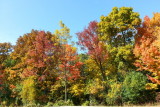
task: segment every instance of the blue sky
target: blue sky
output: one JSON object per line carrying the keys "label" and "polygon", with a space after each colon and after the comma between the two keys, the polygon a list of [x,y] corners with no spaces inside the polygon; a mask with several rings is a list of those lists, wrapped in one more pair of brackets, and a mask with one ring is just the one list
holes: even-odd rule
{"label": "blue sky", "polygon": [[49,31],[53,33],[56,29],[59,29],[59,21],[61,20],[69,27],[71,31],[71,35],[73,36],[73,40],[77,40],[76,37],[75,33],[82,31],[85,26],[87,26],[90,21],[95,20],[99,21],[99,17],[102,15],[106,15],[110,12],[113,7],[120,7],[124,6],[129,7],[133,7],[135,12],[139,12],[141,16],[139,17],[143,18],[146,15],[152,17],[152,13],[155,12],[160,12],[160,0],[0,0],[0,42],[10,42],[13,44],[15,44],[18,37],[21,36],[26,33],[29,33],[32,29]]}

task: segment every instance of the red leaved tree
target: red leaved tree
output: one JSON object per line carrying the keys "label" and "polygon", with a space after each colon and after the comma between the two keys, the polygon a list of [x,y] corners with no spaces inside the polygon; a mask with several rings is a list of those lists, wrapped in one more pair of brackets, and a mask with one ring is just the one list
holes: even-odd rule
{"label": "red leaved tree", "polygon": [[46,68],[48,63],[49,63],[48,54],[49,51],[53,48],[53,44],[51,40],[50,41],[48,37],[47,39],[47,33],[46,33],[43,31],[39,31],[36,36],[35,38],[35,42],[34,40],[33,43],[32,47],[28,52],[26,56],[26,59],[27,63],[26,63],[29,67],[30,68],[26,68],[23,73],[23,76],[30,76],[40,74],[38,75],[42,76],[46,73],[44,72]]}
{"label": "red leaved tree", "polygon": [[[58,65],[57,62],[58,57],[54,55],[58,55],[54,53],[56,53],[57,46],[55,46],[55,43],[57,43],[56,38],[56,37],[49,32],[39,31],[32,30],[32,32],[24,35],[19,38],[16,45],[15,44],[14,50],[11,57],[17,61],[15,66],[13,66],[9,72],[10,72],[10,81],[14,81],[12,82],[15,87],[18,83],[19,84],[24,80],[31,76],[34,76],[34,80],[36,81],[37,86],[41,92],[41,95],[39,95],[38,99],[41,99],[41,101],[46,101],[48,96],[47,95],[46,93],[49,93],[51,86],[54,84],[55,80],[55,76],[54,72]],[[47,80],[47,85],[46,83]]]}
{"label": "red leaved tree", "polygon": [[80,67],[81,67],[83,63],[79,61],[78,60],[78,54],[76,52],[76,48],[72,47],[72,46],[67,44],[63,44],[61,47],[61,52],[59,62],[60,63],[59,66],[58,78],[64,81],[65,85],[65,101],[67,101],[67,85],[68,81],[70,81],[78,79],[80,76]]}
{"label": "red leaved tree", "polygon": [[88,28],[86,28],[81,32],[77,33],[79,41],[78,44],[82,46],[82,49],[87,49],[88,53],[91,58],[92,59],[94,60],[99,69],[101,73],[101,75],[103,79],[104,82],[106,80],[105,73],[105,64],[108,57],[108,53],[105,46],[103,42],[99,40],[98,36],[98,32],[97,31],[98,25],[96,24],[99,24],[95,21],[91,21],[93,22],[90,22]]}

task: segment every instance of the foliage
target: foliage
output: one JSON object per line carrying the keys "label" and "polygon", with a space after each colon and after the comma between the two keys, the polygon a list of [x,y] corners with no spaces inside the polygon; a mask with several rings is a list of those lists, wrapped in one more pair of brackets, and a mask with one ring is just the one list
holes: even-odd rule
{"label": "foliage", "polygon": [[155,96],[154,95],[153,91],[149,91],[145,90],[145,86],[147,82],[147,77],[142,74],[142,73],[134,71],[130,72],[126,75],[124,82],[123,81],[122,92],[123,102],[126,102],[134,104],[140,103],[144,103],[144,102],[153,100]]}
{"label": "foliage", "polygon": [[60,62],[59,67],[60,71],[58,71],[63,73],[60,73],[59,78],[59,79],[63,79],[72,80],[79,78],[80,74],[79,68],[81,67],[82,63],[76,60],[79,58],[77,57],[76,50],[75,48],[70,46],[71,45],[64,45],[63,48],[62,52],[62,56],[60,58]]}
{"label": "foliage", "polygon": [[109,54],[109,57],[108,62],[106,66],[107,66],[106,75],[107,73],[108,78],[117,80],[122,82],[126,73],[127,72],[132,70],[136,68],[135,67],[133,64],[135,60],[132,50],[133,48],[133,46],[129,44],[128,45],[116,47],[107,46],[109,47],[107,47],[109,51],[108,50]]}
{"label": "foliage", "polygon": [[96,100],[95,96],[91,95],[90,94],[90,98],[89,101],[90,99],[89,104],[91,106],[98,106],[99,104],[100,103]]}
{"label": "foliage", "polygon": [[55,79],[54,68],[58,67],[57,62],[58,59],[56,59],[58,55],[53,53],[58,50],[56,44],[58,43],[56,40],[57,37],[56,37],[49,32],[40,31],[32,30],[31,33],[26,34],[18,38],[16,45],[14,46],[14,50],[11,54],[11,59],[16,60],[16,64],[13,66],[6,69],[6,70],[8,73],[8,79],[11,85],[15,86],[17,84],[21,84],[21,80],[22,81],[31,76],[35,76],[36,77],[37,87],[39,90],[41,94],[39,94],[38,100],[46,101],[47,98],[46,93],[49,93],[50,88],[52,84],[53,84]]}
{"label": "foliage", "polygon": [[[133,8],[129,7],[122,7],[120,8],[114,7],[110,13],[106,16],[101,16],[99,22],[95,21],[91,21],[86,28],[76,34],[78,37],[78,47],[76,47],[72,44],[70,30],[61,20],[60,25],[61,28],[53,33],[44,31],[32,30],[31,32],[19,37],[15,45],[13,46],[9,43],[0,43],[0,104],[3,106],[73,106],[81,106],[79,105],[87,106],[96,106],[101,105],[105,106],[110,105],[139,104],[155,101],[155,90],[159,92],[160,76],[159,66],[160,62],[160,22],[159,24],[160,16],[159,12],[154,14],[153,18],[145,17],[144,21],[142,24],[138,13],[133,11]],[[136,69],[143,72],[135,72]],[[80,47],[82,51],[79,51]]]}
{"label": "foliage", "polygon": [[100,20],[101,20],[98,24],[98,26],[99,36],[102,41],[106,41],[109,44],[116,47],[119,46],[123,46],[132,42],[133,40],[133,38],[136,33],[135,27],[140,25],[141,21],[140,17],[139,19],[139,14],[137,12],[133,12],[133,8],[129,7],[123,7],[119,8],[115,7],[111,10],[113,11],[107,16],[101,16]]}
{"label": "foliage", "polygon": [[147,89],[152,89],[152,88],[156,89],[157,88],[156,85],[160,85],[160,73],[159,69],[160,59],[160,47],[159,42],[158,42],[160,38],[159,37],[159,33],[160,29],[159,25],[160,25],[159,21],[160,19],[160,15],[159,13],[155,13],[153,17],[153,18],[150,19],[150,18],[146,16],[142,25],[142,27],[138,28],[138,34],[136,38],[135,48],[134,49],[134,53],[137,58],[135,64],[138,68],[139,71],[145,70],[143,71],[147,71],[151,72],[146,76],[152,81],[153,84],[147,84]]}
{"label": "foliage", "polygon": [[77,33],[79,40],[78,44],[82,46],[83,48],[87,48],[88,50],[88,54],[90,55],[90,59],[88,60],[92,60],[95,65],[98,69],[101,75],[103,81],[107,80],[106,79],[105,74],[105,66],[107,61],[108,53],[105,46],[103,42],[99,41],[98,37],[98,33],[97,31],[98,25],[96,24],[99,24],[95,21],[91,22],[90,21],[88,28],[84,29],[84,31],[82,32]]}
{"label": "foliage", "polygon": [[82,105],[83,106],[89,106],[90,101],[89,103],[89,101],[85,101]]}
{"label": "foliage", "polygon": [[109,89],[108,93],[106,97],[106,100],[107,104],[112,105],[120,105],[122,101],[122,95],[121,97],[122,91],[122,84],[114,82],[113,82],[110,89]]}
{"label": "foliage", "polygon": [[59,37],[58,38],[58,41],[62,44],[67,44],[71,38],[72,36],[70,34],[70,30],[61,20],[59,24],[61,28],[60,30],[56,30],[55,32],[55,36]]}
{"label": "foliage", "polygon": [[70,90],[70,94],[71,92],[74,96],[78,96],[78,97],[82,95],[84,93],[85,89],[84,90],[85,85],[82,80],[81,78],[80,80],[75,82],[71,84]]}
{"label": "foliage", "polygon": [[[5,102],[6,105],[10,104],[11,100],[10,96],[11,94],[10,85],[7,80],[7,76],[6,69],[7,68],[11,66],[12,66],[12,63],[14,66],[14,61],[12,61],[10,60],[10,54],[12,51],[12,45],[9,43],[0,43],[0,103],[3,102],[1,103]],[[11,63],[9,65],[9,61],[11,61]]]}
{"label": "foliage", "polygon": [[[11,97],[10,99],[11,91],[8,84],[1,84],[0,87],[0,102],[3,102],[1,103],[5,102],[5,105],[9,105],[11,102]],[[3,88],[2,89],[2,87],[3,87]]]}
{"label": "foliage", "polygon": [[29,77],[22,82],[22,91],[20,93],[23,103],[23,104],[27,105],[25,104],[35,104],[37,92],[36,89],[35,79],[34,81],[35,77],[34,76],[30,76],[32,77]]}
{"label": "foliage", "polygon": [[54,104],[54,106],[74,106],[73,102],[70,100],[65,101],[63,100],[58,100],[60,101],[56,101]]}
{"label": "foliage", "polygon": [[67,87],[68,81],[72,81],[78,79],[80,76],[80,71],[79,69],[81,68],[82,62],[78,61],[78,56],[76,52],[76,48],[71,46],[72,45],[67,44],[69,39],[71,38],[70,33],[70,31],[68,27],[61,21],[60,22],[61,29],[60,30],[56,30],[55,34],[59,39],[60,44],[59,49],[59,56],[58,69],[59,69],[56,74],[57,74],[58,79],[62,80],[64,82],[65,90],[65,101],[67,101]]}
{"label": "foliage", "polygon": [[11,43],[0,43],[0,64],[2,64],[4,60],[6,60],[9,55],[12,51],[12,47]]}

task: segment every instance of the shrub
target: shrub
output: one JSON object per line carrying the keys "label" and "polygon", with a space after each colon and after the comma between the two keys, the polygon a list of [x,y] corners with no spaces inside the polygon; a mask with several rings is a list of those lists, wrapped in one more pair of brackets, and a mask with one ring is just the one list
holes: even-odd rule
{"label": "shrub", "polygon": [[54,103],[52,102],[48,102],[46,106],[44,107],[50,107],[54,105]]}
{"label": "shrub", "polygon": [[63,100],[59,100],[55,102],[54,105],[55,106],[74,106],[73,102],[71,100],[67,100],[66,102]]}
{"label": "shrub", "polygon": [[123,83],[122,90],[122,100],[123,102],[131,104],[131,103],[133,104],[142,103],[146,102],[150,100],[154,100],[155,96],[154,92],[149,90],[147,90],[146,91],[145,86],[147,82],[147,77],[145,76],[140,72],[132,71],[134,72],[130,72],[127,74]]}
{"label": "shrub", "polygon": [[29,77],[23,81],[23,85],[22,90],[20,93],[22,100],[23,104],[26,104],[24,105],[29,104],[35,104],[36,94],[37,94],[36,91],[36,87],[35,83],[34,78],[32,75],[31,77]]}
{"label": "shrub", "polygon": [[84,101],[86,102],[82,103],[82,106],[89,106],[90,102],[88,101]]}
{"label": "shrub", "polygon": [[106,99],[107,104],[112,105],[117,105],[121,104],[121,84],[115,82],[115,83],[112,84],[108,92]]}

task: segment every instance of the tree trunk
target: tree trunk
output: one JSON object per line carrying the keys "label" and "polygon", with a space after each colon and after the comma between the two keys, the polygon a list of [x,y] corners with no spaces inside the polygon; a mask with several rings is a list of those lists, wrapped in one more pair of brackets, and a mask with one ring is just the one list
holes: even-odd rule
{"label": "tree trunk", "polygon": [[105,73],[104,72],[101,62],[100,63],[100,69],[103,81],[106,81]]}
{"label": "tree trunk", "polygon": [[123,44],[124,47],[126,44],[125,36],[123,32],[122,32]]}
{"label": "tree trunk", "polygon": [[65,73],[65,103],[67,100],[67,81],[66,70]]}

